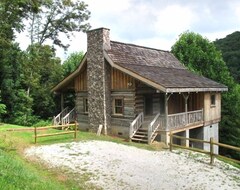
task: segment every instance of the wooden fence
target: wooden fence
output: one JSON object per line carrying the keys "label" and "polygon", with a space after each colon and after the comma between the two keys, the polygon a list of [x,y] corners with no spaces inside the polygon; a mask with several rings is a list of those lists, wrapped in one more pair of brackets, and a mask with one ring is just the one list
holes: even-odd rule
{"label": "wooden fence", "polygon": [[[175,135],[171,133],[170,134],[170,141],[169,145],[170,147],[170,151],[174,150],[173,149],[173,147],[181,148],[206,154],[210,156],[210,164],[213,164],[214,162],[214,158],[217,157],[222,158],[228,160],[232,162],[236,162],[236,163],[240,164],[240,160],[238,160],[227,157],[217,154],[214,153],[214,145],[218,145],[217,146],[226,148],[234,150],[240,152],[240,148],[238,147],[233,146],[221,143],[214,142],[214,139],[212,138],[210,138],[210,141],[203,140],[191,138],[188,138],[180,136]],[[192,141],[193,142],[206,143],[210,144],[210,151],[208,151],[196,148],[183,146],[182,145],[178,145],[173,143],[173,138],[184,140]]]}
{"label": "wooden fence", "polygon": [[[74,134],[74,139],[76,139],[77,133],[78,124],[76,121],[75,124],[70,124],[53,126],[39,127],[34,127],[34,140],[35,144],[37,143],[37,139],[40,138],[44,137],[55,136],[69,134]],[[49,129],[54,129],[52,128],[59,129],[63,129],[58,131],[60,132],[53,133],[39,134],[36,132]],[[69,131],[68,129],[73,126],[74,128],[74,130],[73,131]],[[66,131],[63,131],[64,130]]]}

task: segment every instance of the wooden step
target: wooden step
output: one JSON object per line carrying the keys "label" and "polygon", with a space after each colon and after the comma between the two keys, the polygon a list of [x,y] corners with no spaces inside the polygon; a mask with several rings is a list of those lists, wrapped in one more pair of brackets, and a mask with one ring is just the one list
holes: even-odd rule
{"label": "wooden step", "polygon": [[138,131],[143,132],[148,132],[148,129],[144,128],[139,128],[137,132],[140,132]]}
{"label": "wooden step", "polygon": [[131,138],[132,141],[143,142],[148,142],[148,140],[146,139],[142,139],[134,138],[135,137]]}
{"label": "wooden step", "polygon": [[140,131],[138,131],[134,134],[145,135],[149,134],[148,133],[143,131],[144,132]]}
{"label": "wooden step", "polygon": [[142,135],[136,134],[132,137],[136,138],[134,137],[143,138],[147,138],[149,136],[145,135]]}

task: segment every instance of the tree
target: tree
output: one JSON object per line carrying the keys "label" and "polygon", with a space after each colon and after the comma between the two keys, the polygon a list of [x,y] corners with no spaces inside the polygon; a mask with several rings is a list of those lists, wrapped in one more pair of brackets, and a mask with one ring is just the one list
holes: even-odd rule
{"label": "tree", "polygon": [[85,22],[90,18],[90,11],[87,10],[87,5],[83,1],[63,0],[43,0],[41,2],[39,11],[37,12],[31,11],[29,17],[29,31],[31,40],[31,44],[37,43],[41,45],[47,41],[51,41],[50,43],[57,46],[61,47],[65,49],[70,45],[68,44],[64,44],[63,40],[63,36],[66,36],[68,40],[74,32],[79,32],[81,31],[86,32],[90,27],[89,23]]}
{"label": "tree", "polygon": [[224,60],[229,68],[230,71],[236,82],[240,83],[240,32],[235,32],[231,34],[226,36],[225,38],[217,40],[214,43],[219,50],[221,50],[223,57]]}
{"label": "tree", "polygon": [[[52,117],[56,106],[54,100],[54,96],[50,93],[51,89],[62,77],[62,71],[61,60],[55,56],[55,51],[48,45],[34,44],[27,49],[25,60],[23,64],[22,79],[22,84],[25,89],[30,87],[32,92],[30,95],[27,93],[25,94],[33,99],[32,107],[34,115],[38,116],[43,119],[48,119],[51,115]],[[28,52],[31,51],[31,53]]]}
{"label": "tree", "polygon": [[82,52],[79,52],[71,53],[65,61],[64,60],[62,67],[63,65],[63,73],[64,77],[65,77],[74,71],[79,65],[84,56],[84,52],[80,51]]}
{"label": "tree", "polygon": [[[191,32],[186,32],[181,34],[179,39],[172,47],[172,53],[186,66],[191,70],[199,74],[219,82],[228,86],[228,92],[222,94],[222,120],[220,124],[220,141],[224,143],[240,146],[240,138],[239,140],[240,132],[240,122],[239,118],[240,110],[240,88],[238,84],[234,83],[233,77],[230,74],[228,68],[222,58],[221,52],[216,49],[215,45],[205,38],[198,34]],[[231,156],[240,158],[240,155],[234,154],[225,150],[221,152],[223,152],[226,154],[231,154]]]}
{"label": "tree", "polygon": [[[82,51],[80,52],[71,53],[68,57],[64,62],[62,66],[63,70],[63,77],[65,77],[69,75],[71,73],[76,70],[84,56],[84,54]],[[67,107],[72,108],[75,106],[75,93],[72,91],[70,91],[65,93],[64,98],[65,106],[69,106]]]}
{"label": "tree", "polygon": [[0,93],[0,120],[1,122],[2,115],[6,113],[6,105],[2,103],[1,102],[1,90]]}

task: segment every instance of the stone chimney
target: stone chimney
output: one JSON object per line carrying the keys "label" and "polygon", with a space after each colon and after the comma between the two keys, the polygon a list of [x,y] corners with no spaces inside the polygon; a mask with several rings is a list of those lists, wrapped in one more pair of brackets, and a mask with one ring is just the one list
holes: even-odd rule
{"label": "stone chimney", "polygon": [[111,70],[110,66],[106,61],[103,54],[104,50],[111,49],[110,44],[109,29],[103,28],[95,29],[87,32],[87,60],[88,94],[88,116],[90,128],[91,131],[96,131],[99,125],[103,125],[106,129],[110,126],[111,116],[110,118],[111,110],[111,88],[110,83],[111,75],[110,77]]}

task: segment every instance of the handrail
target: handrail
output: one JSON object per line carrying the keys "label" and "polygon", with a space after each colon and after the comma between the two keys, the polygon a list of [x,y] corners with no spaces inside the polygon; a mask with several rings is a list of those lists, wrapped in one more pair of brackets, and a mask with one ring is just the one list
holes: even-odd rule
{"label": "handrail", "polygon": [[133,121],[130,125],[129,134],[130,140],[136,132],[140,127],[142,124],[144,120],[144,115],[142,111]]}
{"label": "handrail", "polygon": [[159,123],[160,113],[158,113],[151,122],[148,126],[148,144],[150,144],[152,140],[152,138],[155,132],[158,128],[159,127]]}
{"label": "handrail", "polygon": [[69,124],[71,119],[73,119],[73,118],[75,115],[75,106],[73,109],[62,118],[62,125],[64,125]]}
{"label": "handrail", "polygon": [[167,125],[166,128],[171,129],[176,129],[176,128],[184,126],[190,124],[198,122],[202,122],[203,120],[203,109],[199,110],[198,110],[187,112],[179,113],[175,114],[171,114],[167,116],[168,123],[168,127]]}
{"label": "handrail", "polygon": [[62,119],[68,111],[68,107],[64,108],[57,116],[54,116],[53,121],[53,125],[59,125],[61,123]]}

